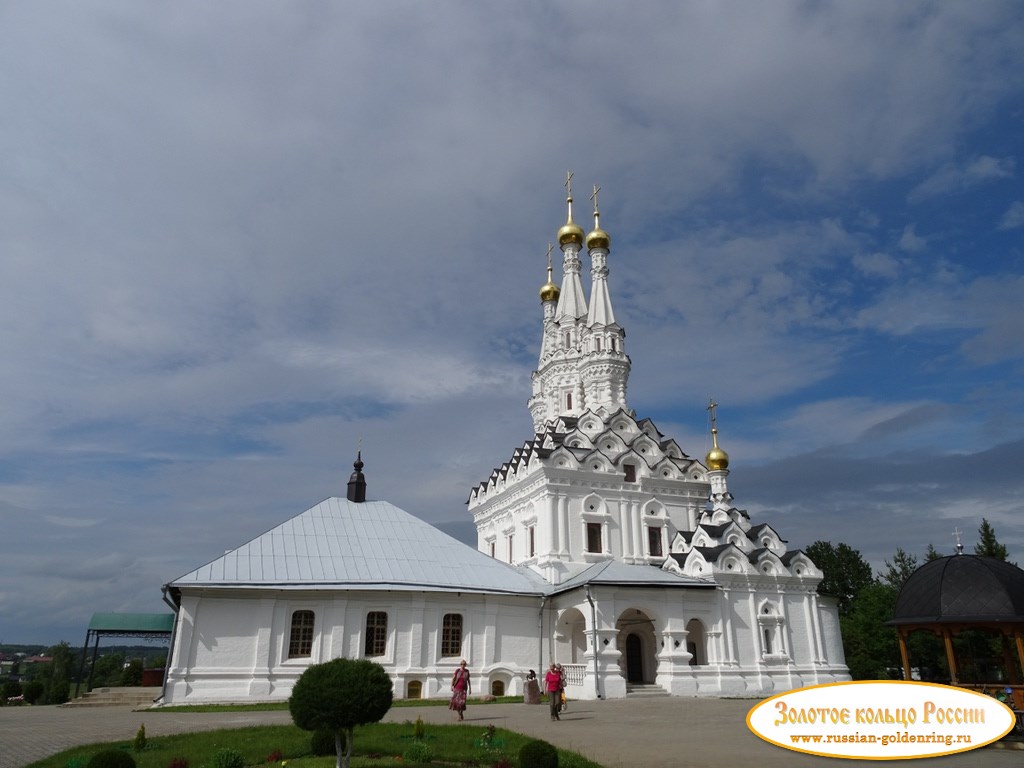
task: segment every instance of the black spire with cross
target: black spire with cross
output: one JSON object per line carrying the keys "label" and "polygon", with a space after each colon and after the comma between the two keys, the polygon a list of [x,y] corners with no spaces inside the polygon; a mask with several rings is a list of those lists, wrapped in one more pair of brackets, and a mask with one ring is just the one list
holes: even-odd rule
{"label": "black spire with cross", "polygon": [[362,470],[364,465],[361,459],[361,449],[357,454],[357,458],[353,465],[354,469],[348,482],[347,489],[347,499],[358,504],[366,501],[366,482]]}

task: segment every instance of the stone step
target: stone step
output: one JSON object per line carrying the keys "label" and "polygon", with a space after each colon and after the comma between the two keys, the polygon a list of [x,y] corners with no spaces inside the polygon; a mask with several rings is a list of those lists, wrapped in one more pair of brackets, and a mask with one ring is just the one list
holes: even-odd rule
{"label": "stone step", "polygon": [[62,706],[69,707],[133,706],[147,706],[152,704],[153,700],[160,696],[162,691],[161,687],[104,687],[95,689]]}
{"label": "stone step", "polygon": [[643,698],[668,697],[669,693],[663,688],[655,684],[628,684],[626,691],[627,698]]}

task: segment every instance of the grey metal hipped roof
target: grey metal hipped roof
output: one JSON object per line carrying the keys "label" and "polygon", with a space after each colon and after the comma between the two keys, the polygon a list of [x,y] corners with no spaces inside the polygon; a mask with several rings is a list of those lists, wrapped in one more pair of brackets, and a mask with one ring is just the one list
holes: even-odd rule
{"label": "grey metal hipped roof", "polygon": [[346,589],[467,592],[543,595],[548,584],[529,569],[510,566],[475,550],[407,512],[385,501],[352,502],[342,498],[330,498],[254,539],[168,584],[173,587],[257,588],[271,586],[280,589]]}
{"label": "grey metal hipped roof", "polygon": [[590,585],[597,586],[653,587],[716,588],[717,584],[713,580],[685,576],[650,565],[637,565],[627,564],[614,560],[608,560],[592,565],[569,579],[550,588],[550,593],[555,594]]}

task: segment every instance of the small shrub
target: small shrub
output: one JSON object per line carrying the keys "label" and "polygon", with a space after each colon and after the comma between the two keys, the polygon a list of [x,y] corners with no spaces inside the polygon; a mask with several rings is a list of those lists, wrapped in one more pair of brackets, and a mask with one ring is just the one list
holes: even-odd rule
{"label": "small shrub", "polygon": [[421,716],[417,718],[415,722],[413,731],[414,739],[418,740],[418,741],[423,739],[425,735],[425,726]]}
{"label": "small shrub", "polygon": [[133,748],[135,752],[141,752],[145,750],[147,741],[144,724],[141,724],[135,736],[133,744]]}
{"label": "small shrub", "polygon": [[109,749],[99,752],[90,759],[86,768],[136,768],[136,763],[133,757],[125,751],[118,749]]}
{"label": "small shrub", "polygon": [[31,704],[37,703],[40,699],[45,691],[45,687],[41,681],[30,681],[23,686],[23,693],[26,703]]}
{"label": "small shrub", "polygon": [[318,730],[313,732],[311,739],[311,752],[313,756],[336,756],[336,750],[335,735],[332,731]]}
{"label": "small shrub", "polygon": [[187,759],[183,757],[173,757],[166,768],[189,768],[189,764]]}
{"label": "small shrub", "polygon": [[142,682],[142,677],[143,665],[141,659],[132,659],[122,672],[120,682],[122,686],[127,686],[132,687],[141,686]]}
{"label": "small shrub", "polygon": [[213,768],[245,768],[246,764],[245,757],[238,751],[230,748],[226,748],[220,750],[213,755]]}
{"label": "small shrub", "polygon": [[422,741],[415,741],[407,747],[402,756],[404,761],[410,763],[430,763],[433,758],[433,751],[427,743]]}
{"label": "small shrub", "polygon": [[3,684],[0,690],[0,707],[5,703],[7,699],[12,699],[18,697],[23,696],[24,692],[23,688],[20,682],[12,680],[6,680]]}
{"label": "small shrub", "polygon": [[549,743],[541,740],[535,740],[526,743],[520,750],[519,755],[520,768],[558,768],[558,754],[556,748]]}

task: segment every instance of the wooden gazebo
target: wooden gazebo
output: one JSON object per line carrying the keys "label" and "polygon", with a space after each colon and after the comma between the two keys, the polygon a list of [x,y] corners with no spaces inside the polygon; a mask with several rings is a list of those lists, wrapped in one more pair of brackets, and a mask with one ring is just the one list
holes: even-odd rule
{"label": "wooden gazebo", "polygon": [[[943,641],[952,685],[990,691],[995,687],[1011,690],[1013,710],[1024,711],[1024,687],[1021,676],[1024,665],[1024,569],[991,557],[958,554],[926,562],[908,578],[897,598],[893,618],[889,623],[897,628],[904,679],[911,680],[911,665],[907,642],[911,633],[921,630],[940,636]],[[1005,677],[1001,680],[962,680],[954,645],[954,637],[968,630],[984,630],[1000,639],[1002,660]]]}

